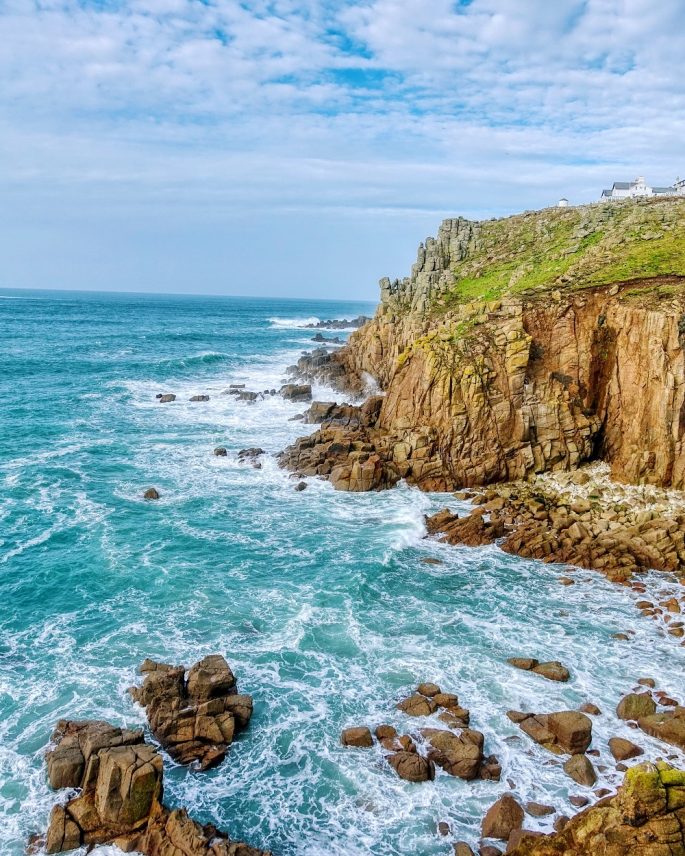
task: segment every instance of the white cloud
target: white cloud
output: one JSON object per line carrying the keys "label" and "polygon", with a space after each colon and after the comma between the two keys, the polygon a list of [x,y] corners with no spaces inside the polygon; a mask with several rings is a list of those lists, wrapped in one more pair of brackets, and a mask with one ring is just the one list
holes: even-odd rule
{"label": "white cloud", "polygon": [[96,4],[71,0],[7,0],[0,8],[0,186],[29,246],[35,212],[51,197],[77,223],[80,210],[97,219],[98,207],[168,216],[170,208],[194,218],[202,207],[259,214],[298,211],[371,212],[403,211],[410,220],[416,212],[489,214],[546,204],[562,193],[577,199],[594,198],[605,182],[640,172],[664,182],[685,171],[685,92],[679,71],[685,47],[685,10],[679,0],[478,0],[460,5],[448,0],[368,0],[356,2],[301,0],[120,0]]}

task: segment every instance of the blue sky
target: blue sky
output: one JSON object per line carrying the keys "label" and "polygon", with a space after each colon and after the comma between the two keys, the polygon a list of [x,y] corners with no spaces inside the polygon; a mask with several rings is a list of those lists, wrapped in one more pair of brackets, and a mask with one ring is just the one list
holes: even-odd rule
{"label": "blue sky", "polygon": [[406,274],[419,244],[447,216],[489,217],[552,204],[563,194],[575,202],[596,200],[603,186],[641,174],[662,185],[685,173],[685,3],[681,0],[366,0],[354,3],[329,0],[0,0],[0,286],[376,298],[378,277]]}

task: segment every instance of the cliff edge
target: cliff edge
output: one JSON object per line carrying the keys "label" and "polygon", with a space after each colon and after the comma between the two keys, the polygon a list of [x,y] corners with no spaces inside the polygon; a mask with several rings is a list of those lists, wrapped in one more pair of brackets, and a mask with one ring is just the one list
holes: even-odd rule
{"label": "cliff edge", "polygon": [[327,360],[301,360],[299,370],[304,376],[324,378],[349,391],[362,392],[372,378],[383,393],[376,421],[351,429],[325,422],[320,431],[285,450],[283,464],[309,475],[324,475],[339,489],[365,490],[385,488],[404,478],[426,490],[444,490],[526,478],[537,472],[572,469],[589,460],[605,460],[616,480],[685,488],[685,357],[685,199],[671,198],[542,210],[490,221],[445,220],[436,236],[421,245],[410,276],[402,280],[381,280],[381,302],[374,318],[351,336],[347,346]]}

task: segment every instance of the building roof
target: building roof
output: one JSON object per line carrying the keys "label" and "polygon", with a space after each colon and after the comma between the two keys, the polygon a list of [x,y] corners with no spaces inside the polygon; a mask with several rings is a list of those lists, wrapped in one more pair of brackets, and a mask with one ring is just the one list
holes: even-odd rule
{"label": "building roof", "polygon": [[653,187],[652,189],[653,193],[658,194],[666,194],[675,192],[675,187]]}
{"label": "building roof", "polygon": [[625,190],[629,189],[637,183],[635,182],[614,182],[612,189]]}

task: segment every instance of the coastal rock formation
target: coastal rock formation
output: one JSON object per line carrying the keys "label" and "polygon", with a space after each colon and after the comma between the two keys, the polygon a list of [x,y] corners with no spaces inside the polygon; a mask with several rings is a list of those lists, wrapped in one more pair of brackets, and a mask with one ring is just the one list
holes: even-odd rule
{"label": "coastal rock formation", "polygon": [[129,689],[132,697],[144,707],[153,733],[172,758],[182,764],[196,763],[201,771],[217,765],[223,760],[237,730],[247,727],[252,714],[253,704],[251,695],[238,695],[236,680],[225,659],[219,655],[210,655],[197,663],[186,673],[185,667],[165,664],[146,659],[138,671],[145,676],[142,686]]}
{"label": "coastal rock formation", "polygon": [[[447,508],[426,520],[427,532],[451,544],[481,545],[499,541],[504,551],[549,562],[563,562],[600,571],[615,581],[626,581],[636,572],[652,568],[685,576],[685,507],[681,501],[667,504],[668,497],[649,494],[643,499],[632,495],[612,496],[610,487],[579,487],[571,481],[560,482],[562,474],[535,477],[532,481],[492,486],[475,500],[478,504],[470,514],[461,517]],[[678,632],[679,621],[668,629]],[[656,606],[644,603],[645,611]],[[672,609],[681,608],[677,599]],[[668,607],[657,607],[662,613]],[[585,475],[583,470],[574,475]]]}
{"label": "coastal rock formation", "polygon": [[639,765],[626,772],[623,784],[615,796],[609,796],[574,817],[564,825],[563,829],[551,835],[525,836],[517,843],[510,838],[507,853],[513,856],[639,856],[676,856],[685,852],[685,774],[664,762]]}
{"label": "coastal rock formation", "polygon": [[[421,246],[410,277],[400,281],[381,280],[381,303],[373,320],[351,335],[349,344],[333,354],[314,354],[303,358],[295,371],[360,393],[371,377],[385,393],[376,429],[364,438],[375,473],[368,478],[338,478],[336,488],[373,490],[395,484],[395,473],[426,490],[441,490],[521,479],[544,471],[573,469],[586,460],[606,460],[616,479],[685,488],[685,457],[682,440],[685,408],[685,361],[682,344],[685,327],[685,261],[681,250],[685,236],[685,199],[634,201],[618,206],[587,206],[531,212],[500,220],[477,222],[458,219],[444,221],[437,236]],[[348,435],[341,440],[353,444],[356,438]],[[344,465],[337,450],[336,468]]]}
{"label": "coastal rock formation", "polygon": [[61,720],[51,738],[54,744],[47,755],[48,777],[52,788],[79,788],[81,793],[64,804],[55,805],[51,812],[47,834],[43,843],[47,854],[61,853],[84,846],[90,848],[96,845],[113,844],[125,852],[138,852],[148,856],[269,856],[266,852],[238,842],[231,842],[228,837],[211,825],[203,825],[192,820],[184,809],[169,810],[161,802],[163,787],[163,766],[161,757],[154,747],[144,742],[142,731],[121,729],[102,721],[71,721]]}
{"label": "coastal rock formation", "polygon": [[[429,717],[435,715],[448,728],[424,727],[415,735],[399,735],[396,729],[389,725],[378,725],[374,733],[381,746],[387,751],[386,760],[400,777],[412,782],[433,781],[436,766],[453,776],[468,780],[478,779],[500,781],[501,767],[496,755],[484,756],[484,734],[469,727],[470,714],[468,710],[460,706],[457,694],[443,692],[437,684],[424,682],[419,685],[416,692],[396,704],[398,710],[411,717]],[[341,745],[349,747],[369,747],[373,745],[373,737],[368,727],[349,727],[341,733]]]}
{"label": "coastal rock formation", "polygon": [[583,755],[590,745],[592,740],[592,722],[584,713],[577,711],[563,711],[546,714],[534,714],[515,711],[509,711],[507,715],[511,721],[519,725],[520,729],[536,742],[555,754]]}

